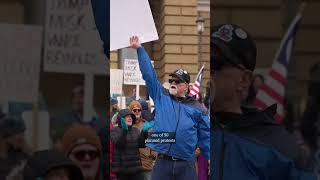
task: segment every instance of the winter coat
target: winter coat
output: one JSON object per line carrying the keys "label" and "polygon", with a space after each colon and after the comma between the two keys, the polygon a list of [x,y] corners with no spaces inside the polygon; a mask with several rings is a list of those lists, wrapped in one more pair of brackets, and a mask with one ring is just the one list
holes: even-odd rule
{"label": "winter coat", "polygon": [[147,135],[144,132],[140,133],[140,129],[133,127],[129,127],[129,130],[125,130],[120,127],[114,127],[111,131],[110,136],[113,144],[112,167],[112,171],[118,173],[130,174],[139,172],[143,170],[140,158],[139,152],[139,148],[144,147],[144,141]]}
{"label": "winter coat", "polygon": [[213,118],[215,122],[212,124],[211,143],[213,148],[211,156],[211,167],[210,171],[212,180],[232,180],[236,179],[265,180],[315,180],[316,178],[310,173],[306,172],[299,165],[299,148],[294,137],[287,132],[281,125],[274,120],[273,116],[275,112],[270,109],[263,111],[252,109],[243,108],[243,114],[227,113],[215,113]]}
{"label": "winter coat", "polygon": [[156,111],[155,116],[155,123],[153,129],[153,134],[166,133],[171,137],[166,139],[170,141],[174,139],[175,143],[159,143],[155,141],[146,143],[146,146],[159,153],[166,154],[173,157],[189,161],[195,161],[195,152],[196,146],[200,147],[206,159],[210,159],[210,122],[208,114],[204,112],[202,107],[198,101],[191,97],[187,97],[182,99],[177,98],[169,94],[168,90],[163,87],[158,79],[149,57],[144,48],[140,46],[137,50],[140,69],[146,84],[149,93],[154,102]]}

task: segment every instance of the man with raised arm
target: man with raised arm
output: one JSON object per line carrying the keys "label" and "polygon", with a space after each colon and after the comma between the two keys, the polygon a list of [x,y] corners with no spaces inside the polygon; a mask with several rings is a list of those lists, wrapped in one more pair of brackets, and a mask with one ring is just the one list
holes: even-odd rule
{"label": "man with raised arm", "polygon": [[155,118],[155,122],[150,140],[146,145],[155,151],[159,153],[157,160],[152,173],[152,180],[196,180],[195,157],[195,148],[200,147],[201,152],[209,161],[210,143],[210,121],[208,115],[199,103],[193,98],[188,96],[188,89],[190,81],[190,76],[186,70],[180,68],[171,73],[169,81],[170,85],[169,90],[165,89],[161,84],[152,65],[149,57],[146,51],[140,44],[137,36],[130,37],[130,43],[131,47],[137,50],[139,65],[149,93],[154,102],[156,111]]}

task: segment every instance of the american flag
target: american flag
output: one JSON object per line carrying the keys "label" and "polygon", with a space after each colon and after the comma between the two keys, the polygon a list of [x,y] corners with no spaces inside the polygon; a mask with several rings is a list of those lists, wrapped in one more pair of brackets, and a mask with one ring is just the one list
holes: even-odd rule
{"label": "american flag", "polygon": [[197,75],[194,85],[193,85],[191,90],[190,91],[189,96],[193,96],[198,95],[198,94],[200,90],[202,78],[202,74],[204,67],[204,66],[203,64]]}
{"label": "american flag", "polygon": [[292,53],[294,45],[294,41],[300,22],[302,18],[301,12],[299,12],[293,20],[288,29],[284,37],[276,54],[271,70],[270,70],[265,82],[260,88],[257,94],[255,102],[256,107],[263,109],[267,107],[276,103],[277,105],[277,112],[275,118],[278,122],[282,122],[284,115],[284,105],[285,89],[287,82],[288,67],[289,63]]}

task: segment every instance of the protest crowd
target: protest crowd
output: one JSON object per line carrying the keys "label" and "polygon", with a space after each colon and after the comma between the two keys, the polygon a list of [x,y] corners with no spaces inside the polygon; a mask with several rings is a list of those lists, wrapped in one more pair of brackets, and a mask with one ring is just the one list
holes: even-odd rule
{"label": "protest crowd", "polygon": [[50,137],[51,145],[49,149],[34,151],[31,144],[27,143],[26,136],[27,126],[21,117],[10,114],[1,113],[0,126],[1,138],[0,149],[1,153],[0,172],[0,179],[9,180],[38,179],[55,179],[94,180],[109,179],[109,172],[104,170],[108,158],[107,139],[108,132],[106,118],[98,117],[93,117],[89,123],[82,120],[83,114],[83,87],[78,85],[73,90],[71,99],[72,103],[72,107],[70,112],[65,112],[58,116],[50,118]]}
{"label": "protest crowd", "polygon": [[[134,93],[130,96],[125,96],[125,106],[118,97],[108,97],[109,102],[104,114],[96,113],[89,119],[85,119],[85,83],[76,83],[67,99],[70,103],[70,110],[62,111],[49,117],[50,148],[34,151],[31,144],[27,144],[26,135],[28,126],[21,114],[17,115],[6,113],[0,108],[0,180],[204,180],[315,180],[320,179],[320,77],[320,60],[309,69],[308,97],[301,114],[296,113],[292,100],[284,94],[288,69],[288,63],[292,49],[290,43],[295,37],[301,17],[297,16],[290,26],[268,75],[256,73],[258,47],[250,32],[239,24],[222,24],[212,25],[210,33],[210,82],[205,85],[201,81],[204,65],[199,69],[193,85],[190,72],[180,66],[169,74],[168,87],[164,87],[140,38],[134,34],[128,39],[129,47],[137,56],[138,65],[144,81],[147,95],[141,98],[136,89],[125,89]],[[109,58],[109,33],[106,33],[106,14],[102,14],[105,1],[92,1],[95,19],[100,37],[103,42],[103,51]],[[271,103],[272,98],[279,100]],[[200,89],[207,89],[203,93]]]}
{"label": "protest crowd", "polygon": [[[155,118],[156,108],[152,111],[147,101],[141,98],[139,100],[135,100],[135,95],[127,98],[128,101],[126,109],[119,109],[117,103],[119,102],[115,99],[110,99],[110,105],[111,103],[110,111],[113,116],[111,116],[110,127],[111,132],[110,137],[110,167],[111,165],[110,179],[114,180],[119,179],[132,179],[151,180],[151,174],[154,168],[159,153],[145,146],[146,139],[152,132],[156,117]],[[195,155],[196,159],[195,164],[198,180],[206,180],[209,176],[208,162],[201,153],[200,148],[195,148]],[[127,145],[119,143],[119,135],[121,130],[128,131],[127,137],[130,131],[138,130],[142,133],[136,133],[135,137],[130,133],[130,139],[137,139],[135,150],[129,143],[129,139],[127,139]],[[136,153],[136,162],[123,160],[123,162],[119,162],[121,152],[122,153],[131,153]],[[122,121],[122,118],[126,119],[130,117],[132,119],[132,123],[126,127]],[[201,95],[197,98],[195,95],[193,98],[197,99],[207,112],[208,108],[201,99]],[[123,177],[125,173],[129,177]],[[127,157],[127,159],[133,159],[133,155],[131,158]],[[126,167],[121,167],[121,164]],[[147,131],[147,134],[143,133]]]}

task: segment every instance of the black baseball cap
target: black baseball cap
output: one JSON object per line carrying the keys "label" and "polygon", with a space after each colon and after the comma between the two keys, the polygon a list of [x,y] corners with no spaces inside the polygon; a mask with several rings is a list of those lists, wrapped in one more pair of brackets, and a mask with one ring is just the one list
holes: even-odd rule
{"label": "black baseball cap", "polygon": [[[212,28],[211,39],[211,50],[212,48],[211,57],[211,61],[215,61],[212,63],[213,67],[215,63],[217,64],[222,62],[214,62],[217,60],[227,61],[232,64],[237,65],[243,65],[247,69],[253,71],[255,70],[257,52],[256,45],[254,41],[250,35],[246,30],[239,26],[234,24],[221,24]],[[224,58],[215,58],[218,48]]]}
{"label": "black baseball cap", "polygon": [[110,102],[111,106],[115,104],[118,104],[118,100],[116,99],[110,98]]}
{"label": "black baseball cap", "polygon": [[180,68],[176,70],[172,73],[168,75],[171,76],[177,77],[184,82],[188,83],[189,85],[190,81],[190,77],[189,73],[185,70],[181,68]]}

